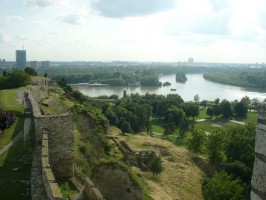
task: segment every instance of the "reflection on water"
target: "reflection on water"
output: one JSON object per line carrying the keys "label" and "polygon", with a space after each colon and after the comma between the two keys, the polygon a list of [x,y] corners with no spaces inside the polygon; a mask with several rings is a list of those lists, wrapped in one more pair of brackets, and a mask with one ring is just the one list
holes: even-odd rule
{"label": "reflection on water", "polygon": [[[178,94],[186,101],[193,100],[195,95],[198,94],[201,100],[213,100],[217,98],[231,100],[239,100],[246,95],[252,99],[257,98],[262,102],[266,97],[266,89],[262,88],[244,88],[235,86],[225,85],[217,83],[212,82],[204,79],[202,74],[188,74],[187,77],[188,79],[186,83],[177,83],[175,80],[175,75],[168,75],[160,77],[160,81],[163,82],[169,81],[172,85],[171,86],[163,87],[117,87],[113,86],[97,87],[91,87],[84,85],[73,85],[72,88],[79,91],[84,94],[91,97],[95,97],[103,95],[109,96],[115,94],[122,98],[123,94],[123,90],[127,90],[127,94],[136,93],[143,95],[147,93],[154,94],[162,95],[173,94]],[[176,91],[171,91],[171,89],[176,89]]]}

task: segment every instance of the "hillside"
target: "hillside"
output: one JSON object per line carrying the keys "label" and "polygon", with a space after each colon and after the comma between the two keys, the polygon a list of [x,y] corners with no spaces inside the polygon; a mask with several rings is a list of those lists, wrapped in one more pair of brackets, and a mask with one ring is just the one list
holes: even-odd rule
{"label": "hillside", "polygon": [[202,185],[204,174],[197,166],[193,161],[192,158],[194,155],[189,152],[184,148],[178,147],[167,141],[163,140],[147,135],[130,135],[124,136],[120,135],[117,131],[112,131],[112,136],[117,136],[121,140],[125,140],[136,150],[154,150],[156,154],[160,155],[163,161],[163,165],[164,169],[162,173],[157,176],[153,176],[151,172],[141,172],[138,168],[132,167],[132,169],[136,174],[144,179],[147,185],[145,191],[155,200],[165,200],[182,199],[197,200],[204,199],[201,188],[202,188]]}

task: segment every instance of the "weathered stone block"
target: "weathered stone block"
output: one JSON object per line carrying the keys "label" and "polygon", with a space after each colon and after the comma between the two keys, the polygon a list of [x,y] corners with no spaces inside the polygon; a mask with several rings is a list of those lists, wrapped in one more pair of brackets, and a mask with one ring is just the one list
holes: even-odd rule
{"label": "weathered stone block", "polygon": [[266,155],[266,125],[260,124],[258,124],[257,127],[256,131],[255,148],[255,152],[265,155]]}
{"label": "weathered stone block", "polygon": [[266,194],[266,163],[257,158],[255,158],[254,166],[253,171],[253,173],[251,183],[254,188],[259,191]]}

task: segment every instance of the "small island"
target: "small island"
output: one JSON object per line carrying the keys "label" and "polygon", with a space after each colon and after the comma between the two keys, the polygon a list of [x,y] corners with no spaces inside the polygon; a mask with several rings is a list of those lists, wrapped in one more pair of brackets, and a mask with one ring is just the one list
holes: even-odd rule
{"label": "small island", "polygon": [[185,83],[187,81],[187,77],[186,77],[185,73],[179,72],[177,73],[176,74],[176,82]]}
{"label": "small island", "polygon": [[164,82],[163,85],[163,87],[168,86],[172,85],[171,84],[171,83],[167,81],[168,82]]}

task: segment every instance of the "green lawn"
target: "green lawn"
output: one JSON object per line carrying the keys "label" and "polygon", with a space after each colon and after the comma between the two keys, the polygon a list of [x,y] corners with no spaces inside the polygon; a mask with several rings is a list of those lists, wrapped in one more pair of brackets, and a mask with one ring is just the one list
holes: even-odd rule
{"label": "green lawn", "polygon": [[[16,116],[16,120],[14,124],[8,129],[4,131],[4,133],[3,134],[0,130],[0,148],[4,145],[8,144],[11,140],[16,135],[22,130],[23,130],[24,122],[23,110],[24,111],[23,105],[18,102],[17,101],[18,97],[17,96],[17,89],[10,89],[8,90],[0,90],[0,108],[5,110],[9,110],[15,112]],[[23,90],[23,88],[20,88],[20,90]]]}
{"label": "green lawn", "polygon": [[252,122],[250,123],[254,123],[256,124],[258,119],[259,113],[255,112],[248,112],[247,115],[247,117],[243,118],[234,117],[235,120],[237,121],[241,121],[245,123]]}
{"label": "green lawn", "polygon": [[[18,100],[17,93],[17,89],[9,89],[7,90],[0,90],[0,108],[7,110],[11,110],[16,112],[23,113],[23,106],[18,102],[16,101]],[[21,90],[24,88],[20,88]]]}
{"label": "green lawn", "polygon": [[155,132],[160,133],[164,133],[165,128],[164,127],[164,123],[163,118],[161,118],[153,117],[151,121],[152,127],[152,131]]}
{"label": "green lawn", "polygon": [[199,111],[199,116],[194,118],[197,119],[202,119],[209,118],[211,117],[206,114],[206,109],[204,108],[200,108]]}

